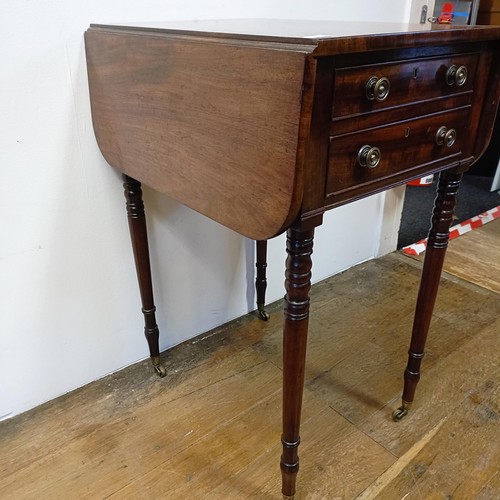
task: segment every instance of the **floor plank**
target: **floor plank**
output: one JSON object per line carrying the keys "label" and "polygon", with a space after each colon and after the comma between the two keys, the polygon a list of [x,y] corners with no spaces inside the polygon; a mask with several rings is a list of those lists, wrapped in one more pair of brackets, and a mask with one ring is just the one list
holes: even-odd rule
{"label": "floor plank", "polygon": [[[500,294],[500,219],[496,219],[455,239],[450,241],[443,270],[448,273]],[[417,256],[411,257],[423,262],[425,252]]]}
{"label": "floor plank", "polygon": [[497,219],[477,229],[463,235],[453,241],[449,248],[445,267],[445,271],[461,278],[500,294],[500,219]]}
{"label": "floor plank", "polygon": [[[438,425],[437,432],[427,441],[422,449],[380,493],[381,498],[436,498],[473,499],[483,492],[484,485],[490,482],[498,472],[500,461],[500,446],[498,439],[500,396],[498,385],[488,380],[453,409],[453,413],[443,418],[442,425]],[[491,498],[499,498],[500,489],[494,492],[490,489]]]}
{"label": "floor plank", "polygon": [[[403,499],[442,498],[486,500],[500,498],[500,365],[500,297],[476,271],[443,275],[414,407],[406,419],[394,424],[389,415],[398,405],[421,263],[396,253],[361,265],[314,286],[311,293],[312,304],[300,453],[301,462],[296,499]],[[268,499],[279,498],[282,301],[270,306],[271,320],[264,323],[251,314],[165,353],[168,375],[164,380],[154,376],[147,360],[17,417],[0,423],[0,498],[4,499],[103,498],[151,498]],[[497,259],[500,243],[492,245],[479,229],[470,233],[467,251],[485,263]],[[461,257],[460,238],[451,242],[447,269],[471,266]]]}

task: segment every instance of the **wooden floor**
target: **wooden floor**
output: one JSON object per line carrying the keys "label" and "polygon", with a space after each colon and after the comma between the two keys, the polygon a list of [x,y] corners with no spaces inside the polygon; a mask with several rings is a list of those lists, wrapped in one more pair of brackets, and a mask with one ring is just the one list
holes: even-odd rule
{"label": "wooden floor", "polygon": [[[304,404],[297,499],[500,499],[500,219],[451,243],[447,267],[452,273],[443,277],[414,408],[404,421],[393,423],[390,412],[398,405],[421,263],[397,253],[361,265],[313,287],[307,377]],[[0,425],[0,499],[245,499],[280,499],[279,459],[281,363],[281,304],[271,305],[271,319],[267,324],[250,315],[165,354],[169,373],[165,379],[156,378],[147,362],[140,363]],[[463,245],[473,259],[464,258]]]}

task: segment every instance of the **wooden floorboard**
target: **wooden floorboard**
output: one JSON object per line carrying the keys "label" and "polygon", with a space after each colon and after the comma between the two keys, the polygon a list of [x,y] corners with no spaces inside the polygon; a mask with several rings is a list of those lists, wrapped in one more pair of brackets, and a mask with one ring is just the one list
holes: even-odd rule
{"label": "wooden floorboard", "polygon": [[[470,282],[500,294],[500,219],[496,219],[479,228],[464,234],[450,242],[444,267],[444,271]],[[425,253],[414,258],[423,262]]]}
{"label": "wooden floorboard", "polygon": [[[393,423],[390,415],[399,402],[421,263],[397,253],[363,264],[314,286],[311,293],[312,309],[300,449],[301,462],[296,499],[495,499],[500,498],[500,296],[495,284],[500,281],[500,225],[493,223],[451,242],[435,311],[415,405],[404,421]],[[280,499],[279,440],[281,429],[281,302],[270,306],[271,320],[264,323],[251,314],[163,354],[169,371],[165,379],[154,376],[148,361],[139,363],[17,417],[0,423],[0,499],[108,498],[113,499]]]}
{"label": "wooden floorboard", "polygon": [[482,227],[465,234],[454,240],[450,246],[445,271],[471,282],[496,292],[500,294],[500,218],[488,223]]}

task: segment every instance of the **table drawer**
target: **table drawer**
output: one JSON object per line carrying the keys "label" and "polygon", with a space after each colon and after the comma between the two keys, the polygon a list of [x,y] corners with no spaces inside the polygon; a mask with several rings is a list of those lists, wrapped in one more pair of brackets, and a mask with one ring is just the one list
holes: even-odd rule
{"label": "table drawer", "polygon": [[[459,109],[405,121],[330,138],[327,176],[326,195],[333,195],[399,174],[435,162],[461,155],[464,146],[470,106]],[[435,138],[440,130],[440,142]]]}
{"label": "table drawer", "polygon": [[[332,117],[333,119],[381,110],[472,90],[478,57],[476,53],[450,56],[402,61],[392,63],[335,69]],[[449,69],[455,67],[455,72]],[[383,97],[386,90],[387,96]]]}

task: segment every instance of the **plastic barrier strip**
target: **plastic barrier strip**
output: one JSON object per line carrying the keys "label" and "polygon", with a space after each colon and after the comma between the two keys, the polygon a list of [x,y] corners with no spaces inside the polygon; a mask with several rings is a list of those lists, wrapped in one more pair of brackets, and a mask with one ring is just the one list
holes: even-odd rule
{"label": "plastic barrier strip", "polygon": [[[472,230],[481,227],[487,223],[500,217],[500,204],[499,206],[471,218],[450,228],[450,240],[455,238]],[[410,255],[419,255],[425,251],[427,246],[427,237],[411,245],[402,248],[403,254]]]}

